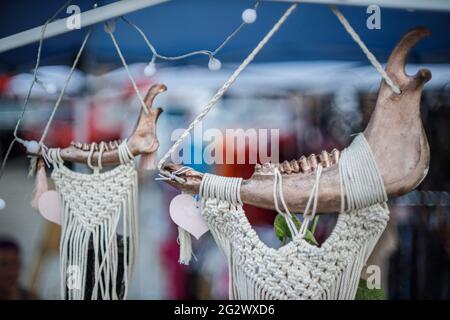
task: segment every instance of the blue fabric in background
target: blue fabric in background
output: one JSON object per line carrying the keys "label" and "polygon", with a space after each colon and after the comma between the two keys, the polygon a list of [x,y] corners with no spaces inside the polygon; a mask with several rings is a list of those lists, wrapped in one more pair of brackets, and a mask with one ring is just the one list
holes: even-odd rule
{"label": "blue fabric in background", "polygon": [[[199,49],[214,49],[241,21],[241,14],[244,9],[253,6],[254,2],[245,0],[175,0],[130,14],[127,17],[136,23],[144,30],[161,54],[176,55]],[[366,61],[365,56],[353,41],[326,5],[312,4],[301,4],[278,33],[257,57],[256,61],[352,60],[357,61]],[[432,32],[432,36],[415,48],[409,61],[417,63],[450,63],[450,12],[416,11],[381,9],[381,30],[369,30],[366,26],[367,13],[365,7],[340,6],[341,10],[372,51],[381,61],[385,61],[398,39],[411,28],[421,25],[428,27]],[[0,38],[43,24],[64,2],[60,0],[35,1],[30,0],[18,0],[14,1],[2,1],[0,5]],[[258,10],[258,18],[254,24],[249,25],[230,42],[218,56],[223,62],[237,62],[242,60],[258,42],[290,4],[284,3],[262,2]],[[43,64],[70,63],[82,40],[86,29],[82,29],[44,41]],[[151,55],[145,44],[137,33],[123,23],[119,23],[115,33],[128,61],[133,62],[150,60]],[[87,47],[87,56],[94,61],[119,64],[119,60],[109,37],[103,30],[103,26],[97,25]],[[34,59],[37,43],[0,54],[0,70],[31,67]],[[94,0],[74,0],[73,3],[80,5],[82,11],[92,8]],[[206,57],[202,56],[184,60],[177,63],[206,63]],[[113,1],[96,1],[100,6]],[[60,17],[68,16],[64,11]]]}

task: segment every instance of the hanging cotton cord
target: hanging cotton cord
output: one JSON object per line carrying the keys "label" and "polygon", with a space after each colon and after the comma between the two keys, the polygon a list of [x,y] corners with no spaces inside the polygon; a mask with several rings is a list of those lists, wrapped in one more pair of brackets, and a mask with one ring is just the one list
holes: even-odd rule
{"label": "hanging cotton cord", "polygon": [[200,185],[199,192],[200,197],[204,200],[209,198],[213,198],[219,201],[224,201],[232,204],[238,206],[242,206],[242,201],[240,197],[240,190],[243,179],[236,177],[224,177],[206,173],[204,175]]}
{"label": "hanging cotton cord", "polygon": [[161,175],[169,177],[170,173],[161,169],[171,155],[179,146],[197,124],[203,120],[203,119],[235,81],[246,67],[252,62],[255,57],[271,38],[280,28],[297,6],[297,4],[292,4],[285,12],[277,22],[258,44],[241,64],[205,106],[202,111],[192,122],[189,126],[180,136],[177,140],[161,159],[158,164],[158,170],[160,171]]}
{"label": "hanging cotton cord", "polygon": [[[340,214],[335,227],[328,239],[319,247],[308,243],[303,237],[302,231],[290,242],[278,249],[271,248],[264,244],[248,221],[238,197],[242,178],[229,178],[205,174],[200,186],[200,194],[202,201],[202,215],[219,247],[224,253],[227,259],[229,271],[229,299],[353,299],[356,293],[362,269],[385,227],[389,218],[389,212],[385,202],[387,198],[383,183],[370,148],[363,134],[359,134],[348,148],[344,150],[339,162],[339,174],[343,186],[341,190],[342,200],[347,199],[348,210]],[[307,219],[313,219],[316,211],[322,167],[318,166],[315,180],[305,213]],[[305,221],[302,226],[308,227]]]}
{"label": "hanging cotton cord", "polygon": [[[126,23],[137,31],[142,37],[144,41],[149,48],[153,55],[152,62],[154,62],[156,58],[163,60],[170,61],[185,59],[186,58],[197,55],[205,55],[211,58],[218,54],[219,51],[223,49],[223,48],[231,39],[235,37],[238,32],[249,23],[243,22],[213,51],[207,50],[199,50],[176,56],[165,56],[158,53],[155,47],[149,40],[147,36],[140,27],[139,27],[134,23],[128,19],[122,16],[121,19]],[[259,1],[258,0],[253,7],[255,11],[259,5]]]}
{"label": "hanging cotton cord", "polygon": [[[92,161],[96,144],[92,142],[87,165],[94,169],[94,174],[83,174],[71,171],[64,166],[59,147],[45,150],[44,156],[54,167],[52,175],[56,188],[62,199],[62,227],[60,260],[61,276],[61,294],[63,299],[126,299],[129,281],[138,250],[138,190],[137,175],[133,161],[134,157],[127,145],[126,139],[118,147],[118,152],[121,165],[107,172],[100,173],[104,144],[100,144],[97,161],[97,166],[93,166]],[[91,296],[86,296],[87,271],[88,266],[92,266],[93,272],[92,292]],[[122,237],[123,259],[119,260],[119,247],[117,232],[122,220]],[[119,266],[123,266],[123,278],[118,275]],[[92,255],[87,254],[92,250]],[[75,279],[76,283],[71,282]]]}
{"label": "hanging cotton cord", "polygon": [[24,145],[26,144],[26,141],[18,137],[18,131],[20,127],[22,121],[25,115],[34,85],[38,80],[37,74],[40,63],[42,49],[43,45],[44,37],[48,24],[54,20],[73,0],[69,0],[55,12],[51,18],[46,21],[42,28],[38,48],[35,66],[33,72],[33,78],[24,101],[20,114],[15,126],[13,133],[14,138],[11,142],[3,159],[0,171],[0,180],[2,177],[5,169],[6,163],[9,158],[11,151],[16,141]]}
{"label": "hanging cotton cord", "polygon": [[391,88],[394,93],[398,94],[402,93],[400,89],[392,80],[383,68],[377,59],[367,47],[356,32],[349,23],[348,21],[336,6],[332,5],[331,8],[332,12],[334,13],[346,30],[363,51],[368,59],[375,68],[386,82]]}
{"label": "hanging cotton cord", "polygon": [[[160,173],[159,172],[158,177],[155,178],[155,180],[162,181],[172,180],[181,179],[177,176],[192,170],[192,168],[184,166],[171,173],[170,172],[168,176],[163,175]],[[182,181],[184,181],[183,179]]]}
{"label": "hanging cotton cord", "polygon": [[100,171],[103,167],[102,165],[102,161],[103,153],[105,149],[105,142],[103,141],[100,142],[99,150],[98,154],[97,165]]}
{"label": "hanging cotton cord", "polygon": [[118,44],[111,26],[107,23],[105,23],[105,30],[110,36],[116,50],[119,56],[123,66],[129,78],[136,95],[145,113],[148,114],[148,107],[147,107],[134,79],[129,69],[128,65]]}
{"label": "hanging cotton cord", "polygon": [[[355,138],[350,146],[344,150],[341,154],[339,162],[339,170],[341,185],[341,212],[350,211],[370,206],[374,203],[381,203],[386,202],[388,198],[384,186],[383,180],[380,173],[369,145],[363,134],[359,134]],[[347,208],[344,207],[346,202]]]}
{"label": "hanging cotton cord", "polygon": [[70,81],[81,56],[92,31],[91,27],[86,34],[84,38],[80,48],[78,51],[70,70],[69,73],[64,82],[63,88],[62,88],[53,108],[50,116],[45,127],[39,142],[41,146],[45,144],[44,143],[48,133],[48,131],[53,120],[65,94],[67,88]]}
{"label": "hanging cotton cord", "polygon": [[129,139],[124,139],[120,145],[119,145],[117,151],[118,149],[119,160],[121,164],[124,164],[132,162],[134,160],[134,156],[130,149],[128,147],[127,140]]}
{"label": "hanging cotton cord", "polygon": [[[319,163],[316,169],[316,175],[314,184],[303,215],[304,219],[299,232],[299,236],[304,239],[310,223],[314,220],[317,208],[320,179],[322,172],[323,168],[321,164]],[[311,212],[310,212],[311,203],[313,203],[313,207]]]}
{"label": "hanging cotton cord", "polygon": [[[292,218],[292,215],[289,210],[285,202],[282,189],[282,176],[278,168],[274,166],[274,176],[273,193],[274,205],[277,213],[284,217],[289,230],[290,230],[292,238],[298,234],[297,228]],[[284,208],[284,212],[280,210],[278,202],[279,197]]]}

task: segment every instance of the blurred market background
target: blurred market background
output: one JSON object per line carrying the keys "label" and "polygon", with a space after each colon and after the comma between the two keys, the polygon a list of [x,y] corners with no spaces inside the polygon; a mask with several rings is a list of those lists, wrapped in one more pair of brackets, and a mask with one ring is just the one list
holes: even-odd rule
{"label": "blurred market background", "polygon": [[[380,77],[326,5],[301,4],[294,13],[204,121],[203,128],[259,128],[280,130],[280,161],[294,159],[306,154],[345,147],[350,141],[350,135],[363,129],[375,104]],[[383,288],[388,299],[450,299],[450,125],[450,12],[381,8],[381,30],[368,30],[366,7],[341,7],[342,11],[376,57],[384,63],[401,36],[414,26],[427,26],[433,34],[411,51],[406,71],[411,75],[422,67],[429,68],[433,75],[423,94],[421,111],[431,150],[431,161],[429,175],[416,190],[405,196],[390,201],[391,219],[373,258],[382,268]],[[154,180],[156,173],[151,171],[140,176],[140,253],[129,294],[130,299],[199,299],[226,298],[228,293],[226,263],[209,234],[194,242],[195,259],[188,268],[178,264],[177,230],[169,218],[168,205],[177,190]],[[165,109],[158,122],[159,157],[172,145],[171,134],[176,128],[185,128],[209,99],[276,21],[289,4],[262,1],[258,9],[256,22],[245,27],[217,54],[223,66],[219,71],[209,71],[207,56],[197,56],[172,63],[157,61],[155,75],[146,76],[144,70],[153,56],[138,33],[122,22],[117,22],[115,34],[142,93],[153,83],[165,83],[169,90],[157,98],[156,105]],[[132,129],[140,108],[132,87],[112,44],[102,25],[96,25],[52,126],[46,144],[53,147],[66,147],[72,140],[90,142],[126,137]],[[0,183],[0,196],[7,204],[0,214],[0,296],[13,284],[20,288],[19,298],[57,299],[59,295],[58,246],[59,226],[46,221],[30,205],[35,180],[28,177],[28,162],[22,146],[16,144]],[[126,16],[144,31],[161,54],[173,56],[200,49],[214,50],[241,22],[241,12],[255,4],[251,1],[241,0],[214,1],[200,0],[173,0]],[[35,86],[19,135],[28,140],[39,138],[86,31],[82,29],[44,41],[41,62],[38,74],[41,84]],[[4,156],[31,81],[38,45],[35,43],[0,54],[0,153]],[[35,1],[18,0],[0,2],[0,38],[43,24],[64,2],[60,0]],[[248,207],[249,219],[265,242],[275,247],[281,245],[273,231],[274,212]],[[200,165],[196,169],[231,176],[250,177],[254,165]],[[335,214],[320,217],[317,233],[318,241],[323,241],[334,226]],[[113,1],[74,0],[84,11]],[[78,164],[74,170],[87,170]],[[68,16],[64,10],[59,17]]]}

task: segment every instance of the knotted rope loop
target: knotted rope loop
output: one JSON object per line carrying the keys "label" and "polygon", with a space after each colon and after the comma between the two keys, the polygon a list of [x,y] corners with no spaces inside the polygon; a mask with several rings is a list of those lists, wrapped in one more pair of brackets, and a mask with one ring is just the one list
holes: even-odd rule
{"label": "knotted rope loop", "polygon": [[95,148],[97,144],[94,142],[92,142],[90,146],[90,148],[87,160],[87,164],[94,172],[98,172],[99,171],[99,167],[93,165],[92,163],[92,159],[95,149]]}
{"label": "knotted rope loop", "polygon": [[[343,150],[339,163],[339,168],[341,195],[341,212],[351,211],[368,207],[377,203],[382,203],[386,202],[388,198],[381,175],[379,171],[369,144],[361,132],[355,138],[349,147]],[[347,202],[347,208],[344,207]]]}
{"label": "knotted rope loop", "polygon": [[43,158],[44,160],[47,164],[51,164],[56,167],[60,167],[63,163],[64,161],[62,158],[60,153],[61,149],[59,148],[43,148],[42,151]]}
{"label": "knotted rope loop", "polygon": [[[283,216],[291,233],[292,237],[297,236],[298,232],[297,228],[292,218],[292,215],[286,203],[283,195],[282,186],[282,177],[281,173],[278,168],[279,167],[274,167],[274,176],[273,193],[274,205],[277,213]],[[279,198],[283,207],[284,211],[279,208],[278,198]]]}
{"label": "knotted rope loop", "polygon": [[234,177],[224,177],[206,173],[203,177],[200,187],[199,194],[202,199],[214,198],[220,201],[224,201],[228,202],[232,205],[237,206],[242,206],[243,204],[240,196],[240,192],[241,184],[243,179]]}
{"label": "knotted rope loop", "polygon": [[[303,222],[299,231],[299,235],[301,239],[304,239],[309,226],[311,222],[314,218],[316,214],[318,199],[318,195],[320,179],[322,172],[323,168],[321,164],[319,163],[316,169],[316,174],[315,181],[308,200],[303,216],[304,218]],[[313,207],[310,213],[311,203]]]}
{"label": "knotted rope loop", "polygon": [[132,162],[134,160],[134,156],[130,150],[127,144],[127,139],[124,139],[120,145],[119,145],[117,151],[118,149],[119,160],[121,164],[124,164]]}
{"label": "knotted rope loop", "polygon": [[105,147],[105,142],[103,141],[101,141],[99,147],[99,151],[98,156],[97,163],[99,170],[102,170],[103,166],[102,165],[102,160],[103,154]]}

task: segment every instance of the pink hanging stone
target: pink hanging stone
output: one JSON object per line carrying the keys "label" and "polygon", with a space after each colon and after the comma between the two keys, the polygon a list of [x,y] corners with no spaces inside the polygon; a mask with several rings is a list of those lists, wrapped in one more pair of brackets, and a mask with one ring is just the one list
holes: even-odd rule
{"label": "pink hanging stone", "polygon": [[180,194],[173,198],[170,204],[169,209],[170,214],[171,218],[175,224],[182,228],[198,239],[205,233],[209,230],[209,229],[202,217],[201,214],[200,208],[197,207],[197,203],[194,198],[190,195],[186,194]]}
{"label": "pink hanging stone", "polygon": [[62,206],[60,194],[54,190],[44,192],[39,198],[38,203],[38,208],[41,215],[47,220],[54,223],[61,225],[61,216]]}

